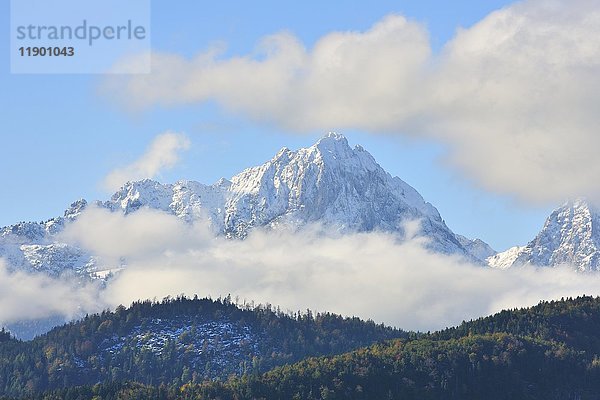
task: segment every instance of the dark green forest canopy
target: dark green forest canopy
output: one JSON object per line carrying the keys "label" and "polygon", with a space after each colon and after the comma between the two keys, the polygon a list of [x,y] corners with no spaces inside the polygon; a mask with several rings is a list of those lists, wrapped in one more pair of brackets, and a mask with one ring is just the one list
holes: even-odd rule
{"label": "dark green forest canopy", "polygon": [[310,357],[296,363],[279,366],[265,373],[249,371],[241,376],[232,376],[227,379],[183,382],[155,385],[136,382],[104,382],[93,386],[75,387],[38,394],[39,399],[85,399],[90,398],[115,399],[273,399],[527,399],[600,399],[600,347],[598,343],[598,328],[600,324],[600,298],[584,297],[541,303],[535,307],[501,312],[492,316],[466,322],[457,327],[426,335],[406,335],[399,339],[380,341],[370,346],[342,354],[322,357]]}
{"label": "dark green forest canopy", "polygon": [[208,381],[247,374],[258,374],[279,365],[295,362],[310,356],[339,354],[391,338],[407,337],[407,332],[355,318],[346,318],[330,313],[297,312],[285,313],[268,305],[235,305],[229,297],[216,300],[192,298],[168,298],[160,302],[140,301],[127,308],[120,306],[113,312],[106,311],[57,328],[31,341],[25,342],[12,339],[6,331],[0,331],[0,394],[15,396],[30,395],[48,390],[93,384],[131,381],[151,385],[181,386],[186,383]]}
{"label": "dark green forest canopy", "polygon": [[[240,374],[232,374],[225,378],[209,379],[193,371],[186,377],[158,380],[167,376],[156,370],[144,369],[143,381],[139,379],[116,380],[104,379],[93,385],[73,386],[64,381],[51,391],[31,393],[23,398],[59,399],[196,399],[416,399],[600,399],[600,298],[585,297],[540,303],[534,307],[500,312],[492,316],[465,322],[459,326],[424,335],[408,334],[355,319],[346,319],[328,314],[301,313],[294,316],[280,316],[268,307],[260,307],[254,310],[241,310],[230,303],[198,300],[213,316],[246,315],[245,324],[252,324],[256,320],[278,321],[277,331],[287,324],[294,327],[286,332],[327,332],[338,337],[334,332],[345,327],[357,334],[399,335],[398,339],[378,340],[373,344],[341,354],[316,357],[305,357],[299,362],[283,364],[263,373],[259,368],[248,368]],[[122,308],[113,313],[90,317],[78,324],[71,324],[55,330],[39,340],[64,336],[65,329],[76,326],[80,333],[85,321],[96,321],[96,333],[104,321],[127,321],[127,315],[137,307],[142,316],[166,315],[171,304],[190,305],[189,300],[179,299],[159,304],[141,303],[129,309]],[[12,340],[4,343],[15,348],[29,344]],[[306,340],[316,346],[319,341],[313,336],[314,341]],[[282,340],[289,333],[284,333],[276,340]],[[316,327],[302,331],[302,326]],[[94,337],[87,331],[83,337]]]}

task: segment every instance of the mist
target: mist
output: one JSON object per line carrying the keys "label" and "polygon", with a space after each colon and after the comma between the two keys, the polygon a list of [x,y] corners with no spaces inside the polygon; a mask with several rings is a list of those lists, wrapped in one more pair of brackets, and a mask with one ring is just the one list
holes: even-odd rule
{"label": "mist", "polygon": [[460,257],[432,253],[426,247],[427,241],[419,235],[418,220],[406,225],[406,237],[378,232],[341,235],[329,232],[321,226],[279,231],[256,229],[244,240],[233,240],[211,236],[206,223],[186,224],[174,216],[158,211],[146,210],[127,216],[92,207],[67,229],[62,237],[106,259],[127,256],[128,267],[109,282],[105,288],[98,291],[98,304],[113,307],[140,299],[159,299],[180,294],[217,297],[229,295],[258,303],[269,303],[291,311],[302,310],[327,311],[374,320],[409,330],[434,330],[509,308],[534,305],[540,301],[584,294],[600,295],[600,276],[593,273],[580,273],[568,266],[553,268],[524,267],[505,270],[497,270],[470,263]]}
{"label": "mist", "polygon": [[80,317],[87,312],[98,312],[105,308],[110,307],[111,303],[103,303],[101,296],[101,285],[97,282],[90,282],[82,283],[75,279],[70,279],[66,276],[55,278],[42,273],[29,273],[22,271],[14,271],[6,264],[4,260],[0,259],[0,324],[5,325],[25,321],[41,321],[50,319],[58,321],[66,321]]}
{"label": "mist", "polygon": [[306,310],[335,312],[347,316],[356,316],[408,330],[430,331],[456,325],[463,321],[497,312],[503,309],[536,305],[539,301],[571,296],[600,294],[600,274],[578,272],[567,265],[555,268],[526,267],[498,270],[471,263],[460,257],[433,253],[426,248],[427,240],[419,235],[418,220],[405,225],[406,237],[379,232],[340,235],[317,225],[295,230],[254,229],[244,241],[212,236],[206,221],[190,225],[167,213],[146,209],[127,215],[91,207],[70,224],[59,238],[63,241],[83,248],[108,263],[120,257],[126,257],[128,266],[102,286],[99,282],[82,283],[68,276],[53,278],[40,273],[11,272],[4,263],[0,263],[0,322],[4,324],[61,316],[66,320],[138,300],[180,295],[207,297],[231,296],[247,302],[268,303],[290,311]]}

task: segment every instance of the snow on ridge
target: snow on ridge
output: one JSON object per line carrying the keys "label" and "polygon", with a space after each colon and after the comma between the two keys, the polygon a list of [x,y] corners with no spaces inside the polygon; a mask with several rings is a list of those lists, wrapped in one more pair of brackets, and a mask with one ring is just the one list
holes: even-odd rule
{"label": "snow on ridge", "polygon": [[512,266],[529,265],[541,267],[553,267],[566,264],[572,266],[581,271],[595,271],[600,270],[600,214],[597,209],[582,198],[564,203],[561,207],[554,210],[546,220],[542,229],[534,239],[525,246],[512,248],[494,257],[488,259],[489,266],[495,267],[508,268]]}
{"label": "snow on ridge", "polygon": [[515,261],[523,251],[525,248],[525,246],[514,246],[503,252],[501,252],[486,258],[486,261],[490,267],[500,269],[507,269],[513,266]]}
{"label": "snow on ridge", "polygon": [[[377,230],[402,234],[403,222],[418,219],[422,221],[422,234],[428,238],[432,250],[447,254],[458,254],[474,260],[479,258],[465,248],[458,238],[445,224],[438,211],[413,188],[398,177],[393,177],[380,166],[369,152],[360,146],[351,147],[343,135],[330,132],[311,146],[293,151],[284,147],[272,158],[264,164],[246,169],[229,179],[222,179],[211,185],[183,180],[170,184],[164,184],[148,179],[126,183],[106,201],[96,201],[93,205],[115,212],[130,214],[145,208],[162,211],[176,216],[187,223],[208,221],[215,234],[233,238],[243,238],[255,227],[289,227],[296,229],[311,223],[318,223],[342,232],[367,231]],[[84,200],[77,200],[66,210],[64,216],[42,223],[23,223],[0,229],[0,257],[5,253],[27,270],[43,264],[45,269],[56,270],[50,264],[68,266],[68,269],[90,273],[102,270],[93,256],[73,246],[59,244],[56,237],[67,223],[76,219],[89,204]],[[484,246],[472,243],[471,247],[481,252]],[[28,248],[26,257],[21,245],[41,247]]]}

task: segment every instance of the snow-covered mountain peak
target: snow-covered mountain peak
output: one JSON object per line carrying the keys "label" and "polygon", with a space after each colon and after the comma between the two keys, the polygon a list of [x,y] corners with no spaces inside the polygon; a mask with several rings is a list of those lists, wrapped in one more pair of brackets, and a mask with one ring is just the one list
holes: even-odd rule
{"label": "snow-covered mountain peak", "polygon": [[[285,147],[264,164],[246,169],[228,180],[223,178],[211,185],[185,180],[166,185],[150,179],[127,182],[106,201],[93,203],[98,207],[128,215],[144,208],[167,213],[191,224],[208,222],[214,234],[232,238],[243,238],[253,229],[262,227],[271,229],[288,228],[295,230],[314,223],[339,232],[384,231],[403,237],[405,223],[417,220],[421,222],[421,234],[427,238],[430,249],[441,253],[462,255],[474,261],[494,252],[483,243],[456,236],[446,225],[435,207],[425,201],[417,191],[398,177],[393,177],[380,166],[369,152],[360,146],[350,147],[345,136],[331,132],[311,146],[294,150]],[[105,267],[95,256],[78,247],[60,242],[60,233],[68,223],[77,219],[89,204],[84,200],[77,200],[65,212],[64,217],[55,218],[43,223],[23,223],[0,229],[0,257],[5,257],[16,267],[59,274],[64,269],[98,278]]]}
{"label": "snow-covered mountain peak", "polygon": [[219,179],[214,185],[216,187],[227,189],[231,186],[232,182],[229,180],[223,177]]}
{"label": "snow-covered mountain peak", "polygon": [[367,231],[378,230],[392,232],[402,232],[404,222],[416,219],[422,220],[424,234],[432,239],[432,245],[437,251],[465,254],[465,250],[445,224],[435,207],[425,201],[417,191],[398,177],[393,177],[380,166],[369,152],[359,146],[351,149],[345,136],[330,132],[311,146],[294,151],[284,148],[265,164],[245,170],[231,179],[232,184],[226,195],[225,231],[228,236],[243,236],[248,229],[255,226],[299,226],[314,222],[343,231]]}
{"label": "snow-covered mountain peak", "polygon": [[432,237],[435,249],[449,253],[465,253],[465,250],[445,224],[435,207],[425,201],[417,191],[398,177],[392,177],[378,164],[370,153],[360,146],[350,147],[346,138],[342,135],[330,132],[309,147],[293,151],[285,147],[264,164],[246,169],[229,180],[223,179],[212,185],[205,185],[191,181],[183,181],[170,185],[148,180],[126,183],[104,206],[114,211],[118,210],[128,213],[147,207],[172,213],[189,222],[208,218],[216,233],[232,237],[244,237],[251,228],[262,226],[302,226],[308,223],[317,223],[345,231],[365,231],[376,230],[401,232],[404,221],[422,219],[424,235]]}
{"label": "snow-covered mountain peak", "polygon": [[319,148],[323,150],[327,150],[342,149],[350,148],[347,140],[344,135],[334,132],[329,132],[326,134],[316,142],[314,146]]}
{"label": "snow-covered mountain peak", "polygon": [[[318,155],[316,156],[322,158],[325,162],[336,160],[340,161],[358,157],[360,157],[359,152],[349,146],[348,140],[342,135],[334,132],[330,132],[317,141],[315,144],[306,150],[310,153],[317,151]],[[364,156],[368,155],[368,158],[372,158],[369,154],[365,152]]]}
{"label": "snow-covered mountain peak", "polygon": [[275,163],[290,165],[299,165],[306,168],[310,165],[311,169],[317,170],[320,176],[330,173],[338,174],[342,180],[344,175],[351,174],[355,174],[360,171],[365,171],[376,172],[377,174],[391,176],[385,171],[381,167],[370,153],[360,146],[350,147],[347,140],[343,135],[331,132],[318,140],[313,146],[292,151],[286,148],[282,149],[275,158],[271,161]]}
{"label": "snow-covered mountain peak", "polygon": [[565,203],[559,210],[569,209],[574,217],[579,216],[583,217],[587,219],[591,219],[600,214],[600,210],[591,203],[584,198],[578,198],[578,199],[571,201]]}
{"label": "snow-covered mountain peak", "polygon": [[272,160],[277,160],[283,158],[288,158],[291,152],[292,153],[293,153],[290,149],[286,147],[282,147],[276,154],[273,158]]}
{"label": "snow-covered mountain peak", "polygon": [[584,198],[578,198],[576,199],[567,201],[558,208],[554,210],[546,222],[546,224],[551,224],[557,222],[564,222],[572,219],[578,222],[584,222],[590,225],[594,215],[599,213],[598,209],[595,207]]}
{"label": "snow-covered mountain peak", "polygon": [[573,246],[572,250],[577,250],[574,248],[586,244],[598,246],[600,242],[599,228],[600,216],[596,210],[584,199],[578,199],[573,201],[569,201],[553,211],[546,221],[542,230],[534,242],[541,245],[549,246],[556,248],[567,245]]}
{"label": "snow-covered mountain peak", "polygon": [[498,258],[503,260],[505,265],[511,258],[515,261],[510,265],[519,265],[530,264],[538,266],[557,266],[563,264],[571,265],[578,269],[587,271],[600,269],[600,212],[585,199],[581,198],[564,203],[561,207],[554,210],[546,220],[542,229],[536,237],[524,247],[518,249],[518,254],[515,248],[508,250],[506,255],[500,253]]}
{"label": "snow-covered mountain peak", "polygon": [[88,202],[84,199],[79,199],[71,204],[65,211],[64,214],[64,218],[69,219],[67,220],[72,220],[78,217],[84,209],[88,206]]}
{"label": "snow-covered mountain peak", "polygon": [[168,210],[171,202],[172,192],[172,185],[165,185],[150,179],[145,179],[138,181],[132,181],[125,184],[111,197],[110,201],[105,202],[105,206],[114,211],[119,207],[126,215],[145,206],[151,208],[163,210]]}

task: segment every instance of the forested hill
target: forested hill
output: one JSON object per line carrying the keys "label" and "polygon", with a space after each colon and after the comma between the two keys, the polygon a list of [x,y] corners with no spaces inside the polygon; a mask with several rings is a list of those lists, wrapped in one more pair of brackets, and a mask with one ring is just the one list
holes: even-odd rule
{"label": "forested hill", "polygon": [[159,387],[133,383],[97,385],[48,393],[39,397],[47,400],[89,398],[117,399],[152,398],[169,400],[182,399],[233,399],[238,400],[249,399],[402,399],[407,400],[450,399],[498,399],[591,400],[600,399],[600,347],[598,343],[600,316],[600,298],[581,297],[553,302],[543,302],[532,308],[502,312],[490,317],[464,323],[458,327],[427,335],[382,342],[341,355],[305,359],[295,364],[278,367],[264,374],[247,373],[240,378],[218,381]]}
{"label": "forested hill", "polygon": [[431,337],[437,339],[444,339],[457,338],[477,334],[504,333],[523,336],[529,336],[537,339],[553,341],[565,344],[572,348],[589,352],[600,352],[600,301],[596,298],[584,296],[574,299],[570,298],[566,300],[542,302],[533,307],[500,312],[492,316],[480,318],[472,321],[466,322],[457,327],[451,328],[432,334]]}
{"label": "forested hill", "polygon": [[269,306],[237,306],[228,298],[216,300],[180,297],[159,302],[146,301],[134,303],[130,308],[119,307],[114,311],[88,316],[82,320],[59,327],[31,341],[25,342],[14,340],[4,331],[0,331],[0,394],[27,397],[40,391],[104,382],[120,382],[131,381],[154,385],[164,384],[177,387],[186,383],[228,377],[233,374],[258,374],[276,366],[297,361],[309,356],[338,354],[390,338],[406,337],[406,332],[354,318],[345,318],[329,313],[313,315],[311,311],[292,313],[284,313]]}

